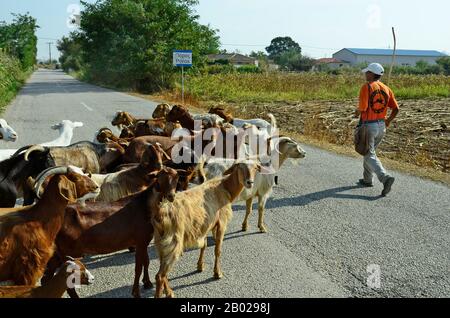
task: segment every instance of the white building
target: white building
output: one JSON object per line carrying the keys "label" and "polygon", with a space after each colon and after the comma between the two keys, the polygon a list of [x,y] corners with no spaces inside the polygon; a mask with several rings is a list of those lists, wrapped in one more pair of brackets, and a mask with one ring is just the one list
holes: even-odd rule
{"label": "white building", "polygon": [[[369,49],[349,48],[345,48],[333,54],[333,58],[350,63],[351,65],[355,65],[371,63],[379,63],[385,65],[390,65],[392,62],[393,49]],[[446,54],[436,51],[412,50],[396,50],[396,61],[395,65],[411,66],[415,66],[418,61],[424,61],[431,65],[436,64],[436,62],[439,58],[447,56]]]}

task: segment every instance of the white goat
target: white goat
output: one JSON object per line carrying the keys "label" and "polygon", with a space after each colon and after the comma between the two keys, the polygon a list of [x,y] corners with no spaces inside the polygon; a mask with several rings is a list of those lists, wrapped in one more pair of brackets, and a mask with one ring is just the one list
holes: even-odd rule
{"label": "white goat", "polygon": [[219,116],[215,114],[198,114],[192,116],[194,120],[198,121],[202,121],[203,125],[209,127],[215,126],[219,126],[223,125],[225,121]]}
{"label": "white goat", "polygon": [[[264,213],[266,203],[272,192],[273,187],[276,183],[276,173],[288,158],[297,159],[304,158],[307,154],[296,141],[288,137],[272,138],[271,156],[264,155],[260,157],[263,167],[263,171],[256,174],[255,183],[250,189],[244,189],[236,201],[237,202],[246,201],[246,215],[242,225],[242,230],[247,232],[248,226],[248,218],[252,211],[253,198],[258,197],[258,211],[259,213],[258,226],[261,232],[266,233],[267,229],[264,223]],[[200,172],[206,180],[220,176],[235,163],[233,159],[211,158],[204,167],[200,167]]]}
{"label": "white goat", "polygon": [[[78,127],[82,127],[84,123],[78,122],[73,122],[69,120],[64,120],[60,123],[50,127],[54,130],[59,130],[59,137],[52,141],[40,144],[39,145],[50,147],[65,147],[70,145],[73,137],[73,130]],[[0,149],[0,161],[8,159],[17,152],[17,149]],[[0,123],[1,125],[1,120]]]}
{"label": "white goat", "polygon": [[257,127],[258,129],[267,131],[269,135],[273,135],[275,133],[276,125],[276,120],[273,114],[269,113],[267,116],[271,119],[271,123],[267,122],[266,120],[260,119],[249,119],[243,120],[245,119],[234,118],[233,123],[234,126],[238,128],[243,128],[249,125],[253,125]]}
{"label": "white goat", "polygon": [[7,142],[14,142],[18,140],[17,134],[12,127],[10,127],[6,121],[7,120],[1,119],[0,120],[0,140],[3,140]]}
{"label": "white goat", "polygon": [[64,120],[60,123],[52,126],[51,129],[60,131],[59,132],[59,137],[52,141],[45,143],[39,144],[46,147],[65,147],[70,145],[73,137],[73,130],[76,128],[83,127],[83,123],[81,122],[73,122],[69,120]]}

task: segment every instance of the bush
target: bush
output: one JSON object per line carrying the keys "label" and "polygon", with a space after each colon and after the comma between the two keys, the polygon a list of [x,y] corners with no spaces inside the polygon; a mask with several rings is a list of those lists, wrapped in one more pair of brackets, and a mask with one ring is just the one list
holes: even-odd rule
{"label": "bush", "polygon": [[23,84],[29,73],[22,71],[22,65],[18,59],[10,56],[4,52],[0,48],[0,110],[10,102],[14,97]]}
{"label": "bush", "polygon": [[258,67],[255,65],[245,65],[236,69],[238,73],[262,73],[262,70]]}

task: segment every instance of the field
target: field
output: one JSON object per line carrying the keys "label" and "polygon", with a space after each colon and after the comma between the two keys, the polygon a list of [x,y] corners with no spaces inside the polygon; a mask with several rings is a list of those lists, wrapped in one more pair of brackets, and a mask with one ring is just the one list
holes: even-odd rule
{"label": "field", "polygon": [[[356,98],[363,81],[363,74],[329,75],[322,73],[269,73],[267,74],[226,74],[189,77],[186,86],[187,92],[195,98],[201,100],[209,100],[231,102],[292,102],[322,100],[343,100]],[[406,75],[392,76],[391,85],[399,99],[411,99],[435,97],[450,97],[450,77],[438,75],[420,76]]]}
{"label": "field", "polygon": [[[283,132],[301,136],[314,143],[344,146],[351,152],[353,130],[358,120],[354,115],[359,89],[364,82],[362,76],[352,75],[333,76],[322,74],[260,74],[238,75],[239,74],[192,77],[188,79],[186,104],[207,109],[212,106],[222,106],[232,111],[238,117],[263,117],[270,112],[276,116]],[[381,157],[391,159],[395,161],[429,169],[446,175],[447,180],[450,175],[450,77],[442,76],[416,76],[405,75],[392,77],[391,85],[399,101],[401,112],[391,127],[380,149]],[[172,101],[179,101],[179,88],[173,92],[166,92],[160,97]]]}

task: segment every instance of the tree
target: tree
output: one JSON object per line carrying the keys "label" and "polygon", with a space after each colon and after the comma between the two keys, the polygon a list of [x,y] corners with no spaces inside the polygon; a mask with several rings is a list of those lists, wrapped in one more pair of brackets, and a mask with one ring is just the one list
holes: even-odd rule
{"label": "tree", "polygon": [[83,66],[87,74],[92,80],[109,84],[134,88],[143,91],[153,91],[168,87],[173,83],[173,74],[177,71],[172,65],[172,50],[177,49],[192,49],[194,58],[194,69],[206,63],[205,54],[218,53],[219,43],[217,31],[199,23],[198,17],[193,10],[193,6],[197,4],[199,0],[101,0],[94,3],[81,2],[85,8],[81,13],[81,30],[80,34]]}
{"label": "tree", "polygon": [[39,27],[36,22],[36,18],[31,17],[28,13],[24,15],[20,14],[13,14],[14,18],[12,24],[7,24],[4,22],[0,23],[0,48],[4,49],[9,54],[19,59],[23,70],[26,70],[32,67],[36,64],[37,46],[37,38],[35,34],[36,31]]}
{"label": "tree", "polygon": [[450,57],[448,56],[444,57],[443,57],[437,60],[437,64],[443,69],[445,74],[448,75],[450,75]]}
{"label": "tree", "polygon": [[301,54],[302,51],[300,45],[289,37],[276,37],[278,38],[274,38],[271,42],[271,45],[266,48],[266,50],[268,53],[270,58],[275,60],[281,55],[287,52],[298,53],[296,54]]}
{"label": "tree", "polygon": [[57,47],[61,54],[59,61],[61,64],[62,69],[66,72],[70,70],[79,71],[82,66],[82,47],[79,34],[74,32],[72,32],[68,37],[64,37],[57,42]]}

